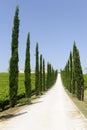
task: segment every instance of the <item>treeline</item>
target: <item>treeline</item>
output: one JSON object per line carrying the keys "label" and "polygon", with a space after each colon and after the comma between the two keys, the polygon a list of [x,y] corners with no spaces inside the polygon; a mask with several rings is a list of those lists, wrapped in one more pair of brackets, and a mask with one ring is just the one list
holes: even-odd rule
{"label": "treeline", "polygon": [[[19,36],[19,27],[20,23],[19,16],[19,8],[17,5],[14,17],[12,32],[11,50],[11,56],[9,66],[9,101],[10,107],[14,107],[16,104],[18,99],[17,95],[18,91],[18,80],[19,70],[18,65],[19,59],[18,50],[19,40],[18,42]],[[36,58],[35,71],[35,90],[34,94],[37,96],[43,94],[43,92],[48,90],[55,82],[57,77],[57,70],[54,70],[51,64],[49,63],[47,63],[47,67],[46,67],[45,63],[45,59],[43,58],[42,54],[39,54],[39,50],[38,43],[36,43],[36,47],[35,54]],[[27,101],[31,102],[32,91],[31,90],[32,86],[31,85],[31,67],[30,60],[31,62],[30,55],[30,34],[29,32],[27,36],[26,47],[25,62],[24,73],[25,81],[24,79],[25,89],[25,97],[29,100]],[[5,104],[1,107],[4,109]],[[46,73],[46,68],[47,68],[47,72]]]}
{"label": "treeline", "polygon": [[61,70],[61,73],[62,81],[64,85],[70,92],[71,93],[77,96],[78,99],[83,101],[84,99],[84,81],[82,69],[80,59],[79,50],[78,50],[75,42],[74,42],[73,46],[73,50],[74,51],[70,52],[70,54],[69,58],[63,70]]}

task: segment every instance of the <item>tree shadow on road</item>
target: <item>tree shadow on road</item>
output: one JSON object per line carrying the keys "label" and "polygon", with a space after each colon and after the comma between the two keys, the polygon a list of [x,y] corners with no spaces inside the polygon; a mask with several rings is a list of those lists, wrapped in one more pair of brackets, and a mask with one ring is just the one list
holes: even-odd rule
{"label": "tree shadow on road", "polygon": [[27,112],[21,112],[23,113],[13,114],[8,114],[0,116],[0,120],[2,121],[5,120],[19,116],[24,115],[22,114],[27,114]]}
{"label": "tree shadow on road", "polygon": [[[0,118],[0,122],[3,121],[13,118],[19,116],[21,116],[28,113],[27,111],[19,113],[14,113],[10,112],[12,113],[8,112],[8,114],[1,115]],[[34,101],[36,102],[32,102],[28,104],[25,105],[33,105],[44,102],[42,101]],[[18,105],[18,107],[19,107],[19,106]]]}

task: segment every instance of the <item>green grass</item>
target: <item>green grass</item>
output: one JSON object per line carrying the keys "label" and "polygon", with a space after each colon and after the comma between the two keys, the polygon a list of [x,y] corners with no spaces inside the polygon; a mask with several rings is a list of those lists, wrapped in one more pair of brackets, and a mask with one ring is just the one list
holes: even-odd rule
{"label": "green grass", "polygon": [[[9,98],[9,73],[0,73],[0,102],[5,101],[3,100],[8,100]],[[19,85],[18,90],[18,95],[20,95],[24,93],[25,93],[24,79],[24,74],[22,73],[19,74],[19,78],[18,87]],[[32,90],[36,89],[35,88],[35,74],[31,74],[31,80]]]}
{"label": "green grass", "polygon": [[86,89],[87,87],[87,74],[84,74],[84,85]]}
{"label": "green grass", "polygon": [[[20,74],[19,75],[19,84],[18,91],[18,95],[23,94],[25,91],[24,78],[24,74],[22,73]],[[35,74],[31,74],[31,82],[32,90],[36,89],[35,88]]]}
{"label": "green grass", "polygon": [[9,78],[8,73],[0,73],[0,102],[4,101],[5,100],[9,99]]}

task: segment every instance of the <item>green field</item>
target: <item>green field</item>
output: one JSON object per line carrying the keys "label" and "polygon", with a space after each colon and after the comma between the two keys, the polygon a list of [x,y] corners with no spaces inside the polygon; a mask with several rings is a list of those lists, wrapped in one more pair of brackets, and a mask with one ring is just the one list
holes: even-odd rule
{"label": "green field", "polygon": [[84,74],[84,84],[86,90],[87,87],[87,74]]}
{"label": "green field", "polygon": [[[7,100],[9,99],[9,73],[0,73],[0,102],[4,102],[2,101]],[[18,91],[18,96],[24,94],[25,92],[24,79],[24,75],[25,74],[21,73],[19,75],[19,79],[18,86],[19,84]],[[32,90],[36,89],[35,88],[35,74],[31,74],[31,80]]]}
{"label": "green field", "polygon": [[[7,100],[9,100],[9,73],[0,73],[0,103],[2,103]],[[84,92],[85,96],[84,94],[85,98],[84,96],[84,102],[82,102],[78,100],[76,100],[78,99],[74,97],[74,99],[78,107],[79,107],[81,111],[83,107],[85,110],[83,110],[84,112],[82,113],[86,113],[86,114],[85,114],[87,118],[87,113],[86,111],[87,107],[87,74],[84,75],[84,79],[85,83],[84,81],[85,89],[85,94]],[[24,95],[25,93],[24,79],[24,75],[25,74],[21,73],[19,75],[19,80],[18,85],[19,83],[18,88],[18,96]],[[36,89],[35,88],[35,74],[31,74],[31,80],[32,90]],[[79,103],[81,105],[78,106]],[[85,105],[83,105],[84,103]],[[86,107],[84,106],[86,105]],[[1,109],[1,105],[0,107]]]}

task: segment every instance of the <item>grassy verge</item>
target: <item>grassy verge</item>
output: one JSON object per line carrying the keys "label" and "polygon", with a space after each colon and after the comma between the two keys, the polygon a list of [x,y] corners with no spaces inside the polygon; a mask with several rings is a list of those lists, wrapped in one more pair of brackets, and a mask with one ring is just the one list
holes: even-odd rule
{"label": "grassy verge", "polygon": [[84,101],[81,101],[77,99],[75,95],[72,95],[69,91],[65,89],[67,93],[71,99],[79,109],[86,118],[87,118],[87,74],[84,74],[84,89],[85,87],[84,96]]}
{"label": "grassy verge", "polygon": [[85,90],[85,94],[84,92],[85,96],[84,101],[81,101],[76,98],[76,96],[73,96],[67,89],[66,91],[71,99],[79,109],[86,118],[87,118],[87,90]]}

